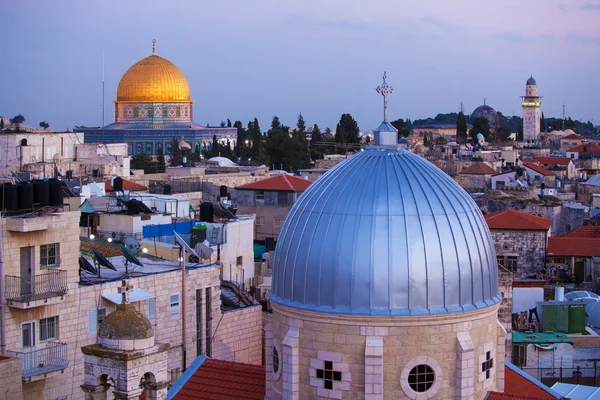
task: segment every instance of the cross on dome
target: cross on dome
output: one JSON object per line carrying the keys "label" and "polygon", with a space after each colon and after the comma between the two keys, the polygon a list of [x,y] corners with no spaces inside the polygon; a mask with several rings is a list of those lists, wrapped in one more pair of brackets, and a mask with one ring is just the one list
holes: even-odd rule
{"label": "cross on dome", "polygon": [[156,46],[155,45],[156,41],[154,38],[152,41],[152,55],[155,55],[155,50]]}
{"label": "cross on dome", "polygon": [[133,286],[128,284],[127,280],[122,280],[121,285],[122,286],[118,288],[118,292],[121,294],[122,298],[121,304],[129,304],[130,302],[130,293],[133,289]]}
{"label": "cross on dome", "polygon": [[383,76],[383,81],[382,85],[377,87],[376,89],[377,93],[381,94],[383,96],[384,102],[384,122],[387,121],[387,96],[393,93],[393,87],[388,85],[386,81],[387,77],[387,74],[385,70]]}

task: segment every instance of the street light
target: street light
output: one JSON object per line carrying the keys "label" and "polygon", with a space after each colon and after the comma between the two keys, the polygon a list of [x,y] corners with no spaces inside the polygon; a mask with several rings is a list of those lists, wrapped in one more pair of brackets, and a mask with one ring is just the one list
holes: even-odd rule
{"label": "street light", "polygon": [[95,235],[94,234],[90,234],[89,237],[91,239],[95,239]]}
{"label": "street light", "polygon": [[106,240],[110,243],[113,241],[112,237],[110,237]]}
{"label": "street light", "polygon": [[147,253],[148,251],[148,249],[144,247],[142,250],[143,253]]}

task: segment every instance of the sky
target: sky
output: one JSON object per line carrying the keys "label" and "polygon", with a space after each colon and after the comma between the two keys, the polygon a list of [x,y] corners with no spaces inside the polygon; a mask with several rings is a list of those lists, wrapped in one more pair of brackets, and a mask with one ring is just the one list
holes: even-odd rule
{"label": "sky", "polygon": [[375,92],[385,70],[395,91],[388,99],[388,119],[434,117],[437,113],[458,112],[462,101],[466,114],[485,102],[506,115],[521,115],[520,103],[528,76],[534,75],[542,98],[545,117],[560,117],[564,103],[567,116],[600,125],[600,109],[597,98],[600,88],[600,0],[507,0],[497,1],[465,0],[224,0],[155,1],[121,0],[84,1],[76,0],[4,0],[0,28],[0,115],[11,117],[21,113],[26,119],[25,125],[38,126],[39,121],[48,121],[52,129],[63,130],[78,125],[99,126],[102,118],[102,61],[104,52],[105,123],[113,122],[113,105],[119,80],[130,65],[151,54],[152,38],[157,40],[156,54],[169,59],[181,69],[190,83],[195,123],[216,125],[224,119],[247,121],[257,116],[264,131],[275,114],[287,125],[294,125],[300,112],[308,123],[334,129],[342,113],[352,113],[362,130],[374,129],[382,119],[382,97]]}

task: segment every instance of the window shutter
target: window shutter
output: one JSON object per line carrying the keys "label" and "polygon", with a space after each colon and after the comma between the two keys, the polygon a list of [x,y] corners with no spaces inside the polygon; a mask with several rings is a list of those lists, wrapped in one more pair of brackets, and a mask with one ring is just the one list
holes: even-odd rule
{"label": "window shutter", "polygon": [[149,320],[155,320],[156,318],[156,298],[151,298],[149,299],[148,300],[148,316]]}
{"label": "window shutter", "polygon": [[88,334],[97,334],[98,328],[98,319],[97,321],[98,316],[97,309],[93,308],[95,309],[89,309],[88,312]]}

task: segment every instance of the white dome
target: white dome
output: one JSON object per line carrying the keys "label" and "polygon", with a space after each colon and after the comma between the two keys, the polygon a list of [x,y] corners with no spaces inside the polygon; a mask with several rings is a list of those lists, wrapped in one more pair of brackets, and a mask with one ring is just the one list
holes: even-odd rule
{"label": "white dome", "polygon": [[234,162],[227,158],[223,157],[213,157],[208,160],[208,161],[213,162],[218,162],[219,166],[224,167],[232,166],[236,166],[237,164],[234,163]]}

